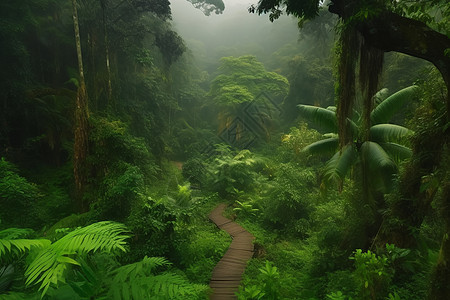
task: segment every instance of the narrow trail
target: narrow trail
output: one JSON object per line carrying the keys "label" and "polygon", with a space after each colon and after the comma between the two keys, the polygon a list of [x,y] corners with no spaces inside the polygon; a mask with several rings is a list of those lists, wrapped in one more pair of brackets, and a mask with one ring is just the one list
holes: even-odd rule
{"label": "narrow trail", "polygon": [[226,218],[222,215],[227,204],[221,203],[209,214],[209,219],[221,229],[230,234],[232,238],[232,242],[226,253],[224,255],[213,270],[210,287],[214,290],[209,299],[216,300],[224,300],[237,299],[236,293],[245,270],[247,261],[252,258],[254,249],[253,242],[254,236],[239,225],[232,221]]}

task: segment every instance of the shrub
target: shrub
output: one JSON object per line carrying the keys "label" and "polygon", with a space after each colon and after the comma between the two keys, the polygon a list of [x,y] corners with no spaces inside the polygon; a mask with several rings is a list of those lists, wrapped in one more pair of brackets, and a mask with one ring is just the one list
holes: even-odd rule
{"label": "shrub", "polygon": [[39,225],[40,223],[35,213],[35,209],[36,203],[42,196],[37,186],[18,174],[18,169],[11,163],[2,158],[0,159],[0,203],[2,204],[2,208],[0,211],[0,222],[8,226],[35,227]]}

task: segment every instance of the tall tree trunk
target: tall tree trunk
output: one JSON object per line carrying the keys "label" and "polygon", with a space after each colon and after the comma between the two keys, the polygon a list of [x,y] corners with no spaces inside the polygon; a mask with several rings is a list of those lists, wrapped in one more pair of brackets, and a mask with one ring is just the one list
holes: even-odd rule
{"label": "tall tree trunk", "polygon": [[110,65],[109,46],[109,42],[107,29],[106,22],[106,16],[105,12],[106,8],[106,0],[100,0],[101,5],[102,9],[103,27],[104,34],[105,52],[106,63],[107,77],[107,87],[108,91],[107,100],[108,109],[111,109],[113,105],[112,100],[112,93],[111,74]]}
{"label": "tall tree trunk", "polygon": [[74,157],[74,162],[75,194],[77,207],[80,212],[85,212],[88,208],[83,197],[85,186],[87,181],[86,174],[86,159],[88,151],[88,119],[89,115],[88,106],[88,97],[86,89],[83,67],[82,57],[81,44],[77,11],[77,4],[76,0],[72,0],[73,12],[73,17],[78,65],[80,79],[76,98],[75,117]]}

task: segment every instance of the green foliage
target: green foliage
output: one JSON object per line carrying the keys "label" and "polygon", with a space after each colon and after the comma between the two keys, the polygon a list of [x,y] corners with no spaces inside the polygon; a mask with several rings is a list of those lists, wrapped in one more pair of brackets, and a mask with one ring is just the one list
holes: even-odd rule
{"label": "green foliage", "polygon": [[143,257],[149,253],[161,256],[168,256],[173,246],[174,237],[177,220],[177,215],[180,211],[177,212],[173,210],[173,202],[165,196],[146,197],[142,195],[134,205],[128,218],[127,223],[135,235],[135,237],[131,242],[132,255],[130,255],[125,258],[127,262],[133,262]]}
{"label": "green foliage", "polygon": [[44,248],[50,245],[50,241],[46,239],[26,239],[24,238],[34,231],[28,229],[8,228],[0,231],[0,262],[4,263],[13,261],[32,250]]}
{"label": "green foliage", "polygon": [[252,203],[241,202],[237,200],[236,199],[236,203],[237,207],[233,208],[233,211],[237,213],[238,214],[246,216],[255,216],[259,211],[259,209],[253,207]]}
{"label": "green foliage", "polygon": [[39,290],[41,291],[42,296],[45,295],[48,289],[52,284],[56,285],[60,282],[65,282],[65,270],[74,265],[80,266],[80,263],[72,257],[78,255],[85,255],[95,252],[118,253],[118,251],[125,251],[126,239],[129,238],[128,231],[124,225],[117,223],[105,221],[92,224],[88,226],[76,229],[54,243],[38,252],[29,265],[25,273],[26,281],[26,285],[40,284]]}
{"label": "green foliage", "polygon": [[[288,155],[283,152],[290,152],[291,154],[285,159],[291,160],[290,157],[294,152],[295,157],[303,162],[302,157],[304,157],[304,153],[302,153],[302,149],[311,144],[319,139],[321,135],[316,131],[308,128],[307,123],[302,122],[296,127],[291,127],[289,133],[281,137],[282,146],[280,150],[283,151],[282,155]],[[306,162],[310,162],[309,158]]]}
{"label": "green foliage", "polygon": [[370,116],[372,125],[386,123],[405,105],[407,101],[412,101],[417,94],[417,86],[413,85],[397,92],[391,95],[384,100],[379,103],[373,110]]}
{"label": "green foliage", "polygon": [[[373,125],[368,130],[363,128],[363,119],[356,113],[358,120],[347,120],[347,126],[352,135],[350,143],[344,146],[332,156],[326,165],[323,178],[326,185],[336,182],[341,186],[350,169],[355,165],[359,165],[362,171],[361,176],[369,176],[371,180],[370,187],[366,179],[364,189],[376,190],[386,194],[391,189],[393,176],[397,171],[397,165],[401,158],[408,158],[413,152],[407,147],[408,137],[412,136],[412,131],[402,126],[391,124],[380,124],[380,122],[387,122],[397,111],[401,109],[405,102],[413,97],[417,91],[417,86],[410,86],[386,98],[380,94],[375,97],[379,102],[372,112],[371,118]],[[333,133],[337,133],[337,117],[332,107],[326,109],[304,105],[299,105],[300,113],[305,117],[321,124]],[[339,144],[335,135],[311,144],[302,150],[308,153],[320,154],[337,150]]]}
{"label": "green foliage", "polygon": [[249,286],[244,288],[243,289],[241,285],[239,288],[238,297],[239,300],[255,300],[260,299],[275,300],[280,299],[280,290],[279,281],[280,275],[278,271],[276,266],[273,266],[271,262],[266,261],[265,265],[259,269],[259,285]]}
{"label": "green foliage", "polygon": [[389,267],[388,259],[385,255],[379,256],[369,250],[365,252],[358,248],[354,253],[354,255],[349,258],[355,261],[355,268],[354,275],[359,287],[359,297],[366,299],[383,299],[386,295],[388,286],[393,276],[392,271]]}
{"label": "green foliage", "polygon": [[219,75],[212,81],[210,93],[215,103],[226,105],[238,104],[253,101],[261,92],[265,92],[275,97],[283,97],[287,94],[289,86],[287,79],[277,73],[271,72],[267,72],[264,68],[263,64],[257,61],[256,57],[250,56],[242,56],[237,58],[233,57],[225,57],[221,58],[221,64],[219,68]]}
{"label": "green foliage", "polygon": [[104,118],[91,120],[94,127],[91,132],[90,138],[92,145],[88,159],[92,175],[92,187],[89,191],[88,197],[97,200],[92,204],[98,219],[124,220],[129,214],[134,203],[139,200],[139,195],[144,192],[144,186],[155,176],[158,169],[155,164],[153,157],[143,139],[134,137],[129,133],[126,125],[120,121],[111,121]]}
{"label": "green foliage", "polygon": [[213,175],[211,179],[213,180],[212,185],[213,189],[218,192],[221,197],[226,198],[237,198],[239,191],[249,191],[253,189],[257,176],[256,169],[264,165],[264,161],[260,158],[252,153],[248,150],[243,150],[235,155],[228,149],[224,148],[221,155],[214,159],[214,164],[210,167]]}
{"label": "green foliage", "polygon": [[316,183],[315,175],[311,169],[299,169],[297,165],[293,164],[280,164],[273,177],[266,188],[266,193],[262,201],[261,206],[262,216],[265,222],[272,227],[297,236],[306,237],[309,227],[309,215],[313,209],[312,204],[316,201],[318,190],[314,187]]}
{"label": "green foliage", "polygon": [[172,272],[157,272],[162,268],[166,267],[170,264],[166,259],[159,257],[149,257],[145,256],[141,261],[120,267],[113,271],[114,276],[110,290],[108,294],[108,298],[113,299],[185,299],[200,299],[208,289],[206,285],[191,284],[183,277]]}
{"label": "green foliage", "polygon": [[18,174],[17,168],[11,163],[2,158],[0,159],[0,201],[2,204],[2,208],[0,211],[0,221],[5,224],[2,226],[30,226],[34,227],[39,220],[36,219],[35,212],[35,206],[40,197],[42,197],[37,186],[31,183],[26,179]]}

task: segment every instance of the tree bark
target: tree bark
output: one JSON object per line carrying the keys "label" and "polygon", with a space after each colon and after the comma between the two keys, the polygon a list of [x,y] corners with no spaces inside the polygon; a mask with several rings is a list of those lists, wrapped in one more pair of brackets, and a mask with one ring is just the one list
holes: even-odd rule
{"label": "tree bark", "polygon": [[441,74],[445,82],[447,89],[447,105],[449,105],[450,75],[450,57],[445,55],[445,50],[450,48],[450,40],[447,36],[432,29],[425,24],[419,21],[397,15],[388,11],[386,11],[358,25],[357,29],[368,43],[372,46],[386,52],[395,51],[426,60],[434,64]]}
{"label": "tree bark", "polygon": [[75,36],[78,65],[80,79],[76,99],[75,114],[74,163],[75,193],[77,209],[81,212],[86,212],[88,208],[83,198],[84,189],[87,181],[85,167],[88,150],[88,119],[89,115],[88,108],[88,97],[86,89],[83,66],[80,35],[77,11],[77,4],[76,0],[72,0],[73,14],[73,19]]}

